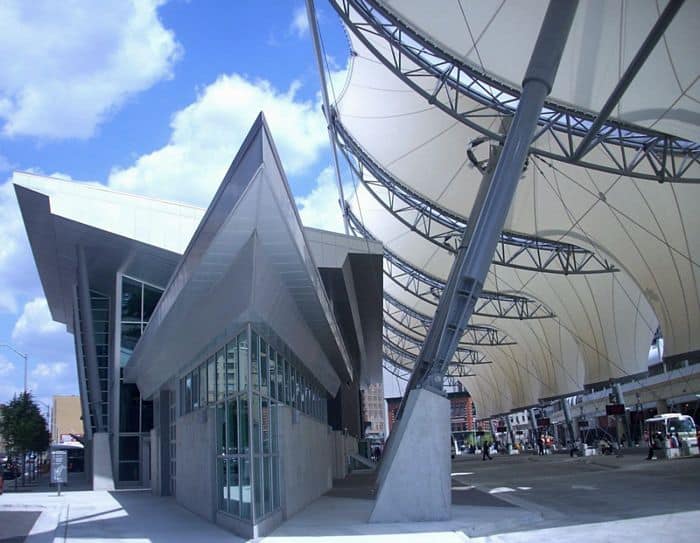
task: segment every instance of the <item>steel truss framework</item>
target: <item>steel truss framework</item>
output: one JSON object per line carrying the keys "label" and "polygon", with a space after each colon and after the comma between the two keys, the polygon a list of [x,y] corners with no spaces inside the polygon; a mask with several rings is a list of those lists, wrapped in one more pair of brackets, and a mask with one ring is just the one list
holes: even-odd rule
{"label": "steel truss framework", "polygon": [[[383,346],[383,358],[391,365],[403,371],[412,372],[412,365],[415,364],[416,356],[385,339]],[[472,377],[476,375],[470,369],[470,364],[464,364],[455,362],[451,362],[448,367],[446,376],[455,378],[464,377]],[[401,362],[403,360],[411,364],[411,367]]]}
{"label": "steel truss framework", "polygon": [[[392,361],[386,359],[383,363],[383,368],[390,374],[403,381],[408,381],[410,374],[410,370],[398,366]],[[461,387],[460,389],[465,389],[458,377],[446,376],[444,381],[445,387]],[[470,374],[465,377],[471,376]]]}
{"label": "steel truss framework", "polygon": [[[383,307],[385,318],[385,323],[393,322],[418,335],[424,340],[432,323],[432,318],[407,306],[385,292],[383,302]],[[491,326],[469,324],[466,329],[460,341],[461,346],[496,346],[513,345],[517,343],[499,329]]]}
{"label": "steel truss framework", "polygon": [[[403,331],[389,323],[385,321],[384,326],[384,340],[389,342],[407,351],[413,348],[420,350],[423,344],[423,339],[415,337]],[[459,345],[456,349],[453,361],[462,364],[474,365],[483,364],[489,364],[493,362],[482,352]]]}
{"label": "steel truss framework", "polygon": [[[413,232],[456,255],[467,224],[464,220],[411,190],[398,181],[378,164],[359,146],[332,111],[339,146],[352,170],[378,202],[398,220]],[[572,275],[616,272],[617,268],[591,251],[574,245],[511,232],[503,231],[500,236],[492,263],[508,267],[555,274]],[[373,176],[370,180],[364,175],[363,168]]]}
{"label": "steel truss framework", "polygon": [[[424,301],[436,307],[446,284],[440,280],[417,269],[384,247],[383,263],[385,275],[402,288]],[[522,296],[483,290],[475,306],[473,313],[480,316],[523,320],[527,319],[550,318],[555,316],[543,303]],[[357,234],[372,240],[376,240],[349,209],[345,209],[352,230]]]}
{"label": "steel truss framework", "polygon": [[[388,69],[429,102],[476,131],[496,141],[504,142],[505,136],[488,128],[491,119],[512,118],[520,98],[520,92],[460,61],[438,47],[373,0],[331,0],[331,4],[351,31]],[[596,121],[595,115],[548,101],[543,107],[531,146],[531,152],[540,156],[614,174],[659,181],[698,183],[697,168],[700,164],[700,144],[608,118],[593,137],[581,148],[581,140],[587,137],[590,128]],[[605,165],[585,158],[594,149],[599,149],[611,162]],[[371,36],[384,39],[390,52],[384,55],[371,43]]]}

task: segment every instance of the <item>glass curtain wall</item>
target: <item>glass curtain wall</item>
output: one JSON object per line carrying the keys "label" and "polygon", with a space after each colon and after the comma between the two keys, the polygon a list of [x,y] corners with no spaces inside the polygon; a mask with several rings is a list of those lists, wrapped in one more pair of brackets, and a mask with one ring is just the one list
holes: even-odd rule
{"label": "glass curtain wall", "polygon": [[126,365],[152,314],[164,290],[126,276],[122,276],[121,287],[121,329],[120,362],[122,368]]}
{"label": "glass curtain wall", "polygon": [[163,290],[127,276],[121,276],[121,309],[120,314],[121,324],[120,351],[119,408],[119,424],[118,447],[119,453],[118,480],[122,482],[137,482],[141,480],[141,461],[142,439],[147,438],[153,426],[153,409],[152,402],[142,400],[137,385],[122,382],[122,372],[145,328],[162,294]]}
{"label": "glass curtain wall", "polygon": [[208,405],[216,409],[217,506],[219,511],[256,523],[280,508],[279,409],[282,404],[286,404],[326,423],[326,396],[320,385],[292,354],[283,355],[269,344],[267,339],[248,327],[186,375],[180,379],[181,416]]}
{"label": "glass curtain wall", "polygon": [[[109,428],[109,394],[111,381],[109,371],[109,319],[110,301],[108,297],[94,290],[90,290],[90,305],[93,323],[93,329],[99,384],[100,397],[96,399],[91,398],[90,386],[85,382],[85,392],[87,396],[87,403],[90,409],[90,413],[86,415],[93,432],[96,431],[95,413],[92,412],[93,400],[102,404],[102,423],[104,428]],[[81,348],[83,353],[82,361],[86,382],[89,375],[86,338],[80,333]],[[83,330],[82,316],[78,302],[78,315],[77,330]],[[76,288],[76,301],[79,301],[79,292]]]}
{"label": "glass curtain wall", "polygon": [[104,428],[109,428],[109,385],[110,381],[109,370],[109,316],[110,306],[108,297],[91,289],[90,291],[90,302],[92,313],[93,327],[100,392],[101,396],[100,401],[102,405],[102,415]]}

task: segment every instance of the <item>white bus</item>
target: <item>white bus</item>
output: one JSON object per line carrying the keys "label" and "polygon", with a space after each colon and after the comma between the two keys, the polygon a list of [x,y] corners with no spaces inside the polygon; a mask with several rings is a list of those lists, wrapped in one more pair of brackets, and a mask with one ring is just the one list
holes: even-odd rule
{"label": "white bus", "polygon": [[645,426],[650,440],[659,432],[663,440],[669,440],[674,436],[678,441],[678,448],[684,449],[686,446],[689,454],[698,454],[698,439],[696,426],[692,417],[678,413],[666,413],[645,420]]}

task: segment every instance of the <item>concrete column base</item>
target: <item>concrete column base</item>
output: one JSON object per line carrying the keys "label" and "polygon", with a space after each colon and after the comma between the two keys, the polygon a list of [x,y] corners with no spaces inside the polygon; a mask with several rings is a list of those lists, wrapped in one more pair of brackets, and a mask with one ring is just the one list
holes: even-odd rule
{"label": "concrete column base", "polygon": [[115,490],[114,478],[112,471],[111,453],[109,439],[109,434],[105,432],[93,433],[92,446],[92,472],[93,490]]}
{"label": "concrete column base", "polygon": [[394,434],[383,456],[382,464],[378,477],[378,491],[375,505],[370,517],[370,522],[401,522],[446,520],[450,518],[451,500],[450,410],[450,403],[446,397],[424,389],[414,389],[409,394],[403,416],[393,430]]}

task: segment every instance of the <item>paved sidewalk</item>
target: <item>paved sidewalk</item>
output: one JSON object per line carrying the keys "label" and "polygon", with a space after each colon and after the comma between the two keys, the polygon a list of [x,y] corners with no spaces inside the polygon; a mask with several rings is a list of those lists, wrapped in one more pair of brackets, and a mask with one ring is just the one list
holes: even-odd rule
{"label": "paved sidewalk", "polygon": [[[446,522],[368,524],[373,501],[373,477],[368,475],[347,479],[261,540],[266,543],[466,543],[540,543],[544,541],[583,543],[633,541],[672,541],[676,543],[695,541],[700,520],[700,509],[697,505],[700,459],[648,463],[639,454],[623,458],[603,457],[570,459],[566,456],[517,458],[498,457],[492,462],[483,462],[479,459],[458,459],[453,465],[453,496],[452,519]],[[46,492],[7,493],[0,497],[0,520],[16,517],[15,533],[0,534],[0,538],[23,537],[31,518],[26,512],[41,512],[27,539],[26,543],[113,543],[242,542],[239,538],[178,506],[172,498],[155,498],[146,490],[124,490],[112,492],[66,491],[59,497],[52,491]]]}
{"label": "paved sidewalk", "polygon": [[178,506],[172,498],[154,498],[148,490],[123,490],[114,492],[96,491],[83,491],[65,492],[59,497],[55,491],[5,494],[0,497],[0,512],[21,511],[41,511],[41,516],[31,536],[27,539],[27,543],[95,543],[107,541],[111,543],[131,543],[222,542],[239,543],[243,540]]}

